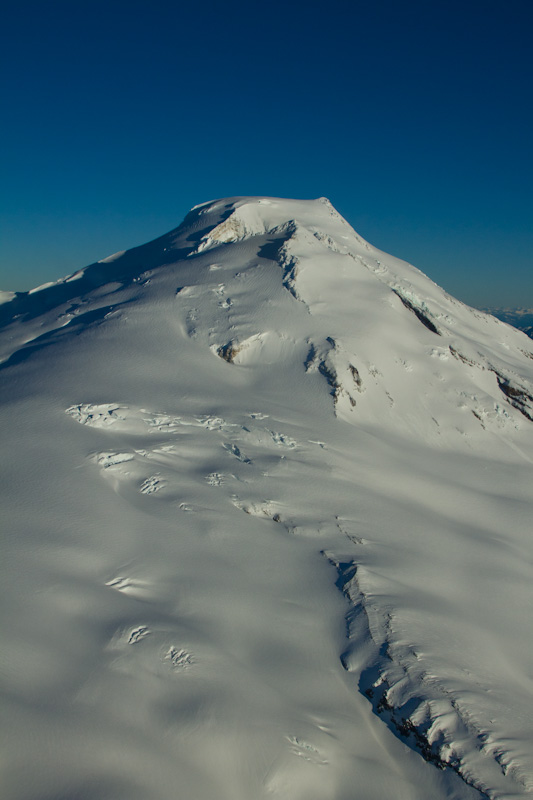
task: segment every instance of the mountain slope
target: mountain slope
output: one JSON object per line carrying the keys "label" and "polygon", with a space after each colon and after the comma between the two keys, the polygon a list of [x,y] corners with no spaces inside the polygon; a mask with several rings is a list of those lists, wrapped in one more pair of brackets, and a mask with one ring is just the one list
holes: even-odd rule
{"label": "mountain slope", "polygon": [[169,794],[198,798],[419,798],[528,797],[533,790],[532,659],[528,631],[533,610],[531,537],[533,457],[533,356],[530,339],[514,329],[451,298],[415,268],[378,251],[355,234],[328,202],[232,197],[194,208],[178,229],[144,246],[111,257],[60,282],[15,297],[1,306],[2,406],[9,465],[4,483],[7,530],[4,586],[8,644],[4,675],[8,798],[160,798]]}
{"label": "mountain slope", "polygon": [[533,309],[523,308],[517,308],[513,309],[507,308],[484,308],[482,310],[488,313],[526,333],[531,339],[533,332]]}

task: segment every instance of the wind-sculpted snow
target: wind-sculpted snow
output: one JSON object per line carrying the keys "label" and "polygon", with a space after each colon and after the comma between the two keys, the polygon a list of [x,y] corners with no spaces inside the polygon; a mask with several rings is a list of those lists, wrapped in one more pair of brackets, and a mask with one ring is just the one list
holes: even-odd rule
{"label": "wind-sculpted snow", "polygon": [[533,474],[533,352],[525,335],[452,299],[415,268],[377,250],[358,236],[326,201],[287,201],[274,198],[231,198],[195,207],[178,228],[152,243],[116,255],[36,292],[11,296],[2,305],[3,434],[8,465],[3,485],[5,539],[2,584],[6,624],[0,679],[3,700],[5,800],[158,800],[175,796],[206,800],[384,800],[504,800],[530,797],[533,791],[533,662],[530,631],[533,615],[532,498]]}

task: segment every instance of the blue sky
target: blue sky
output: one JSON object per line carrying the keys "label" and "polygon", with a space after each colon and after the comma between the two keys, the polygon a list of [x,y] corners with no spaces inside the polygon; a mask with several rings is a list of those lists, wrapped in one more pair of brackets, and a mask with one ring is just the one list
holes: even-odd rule
{"label": "blue sky", "polygon": [[533,118],[531,37],[533,2],[476,0],[277,2],[179,2],[130,0],[21,2],[4,7],[0,37],[3,123],[0,127],[0,289],[23,290],[64,275],[113,252],[140,244],[175,227],[192,205],[217,197],[247,194],[309,198],[326,195],[362,236],[377,246],[413,263],[458,298],[477,306],[533,306]]}

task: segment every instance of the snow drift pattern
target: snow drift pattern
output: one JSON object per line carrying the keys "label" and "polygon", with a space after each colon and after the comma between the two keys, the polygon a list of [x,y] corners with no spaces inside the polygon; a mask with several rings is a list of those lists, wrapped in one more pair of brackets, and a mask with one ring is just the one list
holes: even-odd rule
{"label": "snow drift pattern", "polygon": [[11,466],[5,483],[7,651],[2,677],[7,737],[6,798],[20,800],[73,796],[88,800],[157,799],[178,793],[195,798],[353,800],[529,797],[533,791],[532,657],[528,633],[533,610],[531,541],[533,450],[533,351],[526,335],[454,300],[413,267],[378,251],[356,234],[328,202],[231,197],[194,208],[179,228],[143,247],[117,254],[57,283],[13,296],[1,306],[4,431]]}

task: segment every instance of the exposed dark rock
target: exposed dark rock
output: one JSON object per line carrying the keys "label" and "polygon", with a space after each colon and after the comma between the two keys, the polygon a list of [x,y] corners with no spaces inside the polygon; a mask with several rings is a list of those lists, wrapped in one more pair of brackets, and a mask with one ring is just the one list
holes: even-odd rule
{"label": "exposed dark rock", "polygon": [[469,359],[454,348],[449,344],[449,349],[452,356],[457,359],[470,366],[481,366],[483,370],[484,367],[473,361]]}
{"label": "exposed dark rock", "polygon": [[[359,392],[363,391],[362,386],[362,380],[360,376],[359,371],[351,364],[349,364],[349,369],[352,375],[355,385]],[[354,403],[355,405],[355,400]]]}
{"label": "exposed dark rock", "polygon": [[233,363],[235,357],[241,349],[239,345],[232,341],[230,341],[217,349],[217,354],[223,359],[229,363]]}
{"label": "exposed dark rock", "polygon": [[533,397],[525,388],[514,385],[509,379],[502,375],[495,369],[492,368],[490,369],[496,376],[499,388],[506,397],[509,403],[515,408],[522,413],[523,416],[533,423]]}

